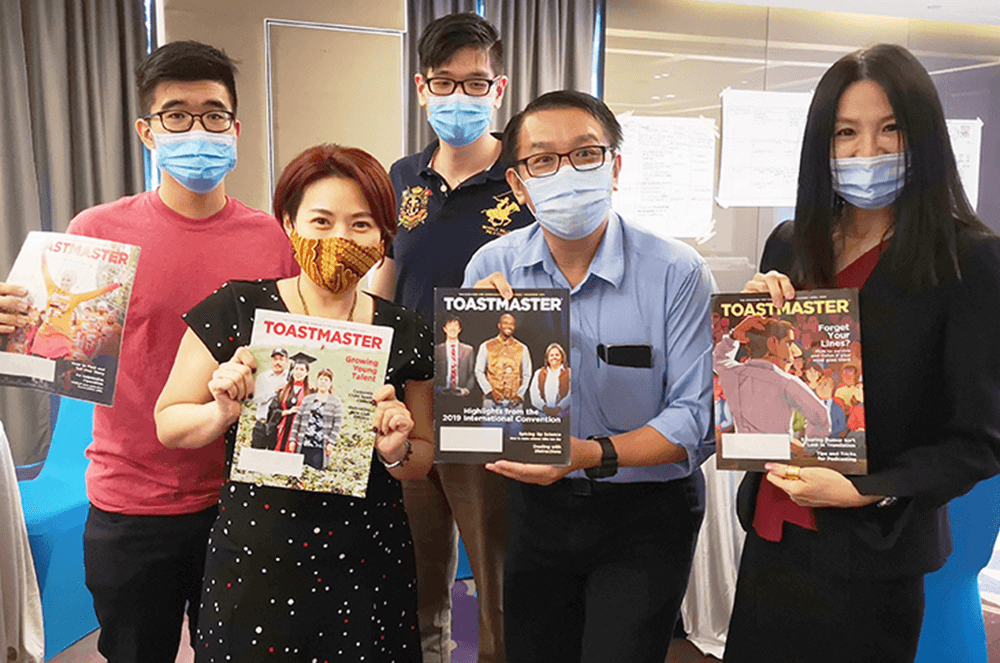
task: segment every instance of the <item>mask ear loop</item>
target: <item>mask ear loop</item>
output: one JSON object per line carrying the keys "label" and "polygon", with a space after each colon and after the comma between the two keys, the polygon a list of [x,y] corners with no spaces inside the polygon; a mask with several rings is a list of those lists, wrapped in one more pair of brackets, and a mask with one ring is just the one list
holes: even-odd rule
{"label": "mask ear loop", "polygon": [[533,216],[535,215],[534,202],[530,200],[530,195],[527,195],[527,190],[528,188],[526,182],[520,176],[515,165],[515,167],[512,170],[524,189],[528,200],[530,204],[528,206]]}
{"label": "mask ear loop", "polygon": [[[837,167],[837,158],[832,155],[828,161],[831,177],[832,208],[835,215],[838,215],[847,203],[845,199],[837,192],[837,187],[840,183],[839,176],[839,170]],[[835,154],[835,150],[830,151]]]}

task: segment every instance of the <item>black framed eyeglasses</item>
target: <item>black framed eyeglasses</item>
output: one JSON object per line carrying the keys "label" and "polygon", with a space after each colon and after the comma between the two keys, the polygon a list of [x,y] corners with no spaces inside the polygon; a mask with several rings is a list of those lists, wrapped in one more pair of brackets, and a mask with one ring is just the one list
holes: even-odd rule
{"label": "black framed eyeglasses", "polygon": [[212,110],[201,113],[193,113],[182,110],[171,109],[152,113],[144,118],[148,122],[154,117],[158,117],[166,132],[177,133],[189,131],[193,127],[195,119],[199,119],[206,132],[221,133],[228,131],[233,125],[235,118],[235,114],[225,110]]}
{"label": "black framed eyeglasses", "polygon": [[598,169],[605,163],[606,154],[611,151],[610,147],[599,145],[592,145],[577,148],[567,153],[539,153],[517,161],[515,165],[523,165],[529,176],[538,178],[552,176],[558,171],[563,158],[567,159],[572,167],[578,171],[586,171]]}
{"label": "black framed eyeglasses", "polygon": [[439,78],[438,77],[425,79],[428,91],[435,96],[444,96],[452,94],[459,86],[466,95],[480,97],[485,96],[489,93],[492,87],[499,79],[499,77],[491,80],[475,78],[462,81],[458,81],[447,78]]}

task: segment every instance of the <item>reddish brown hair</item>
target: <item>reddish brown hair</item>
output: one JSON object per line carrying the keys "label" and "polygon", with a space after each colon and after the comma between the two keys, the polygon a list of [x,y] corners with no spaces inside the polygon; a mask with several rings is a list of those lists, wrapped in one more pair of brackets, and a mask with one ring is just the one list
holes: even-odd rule
{"label": "reddish brown hair", "polygon": [[780,341],[786,337],[794,328],[791,323],[774,318],[767,318],[763,320],[764,328],[760,330],[752,328],[747,330],[746,334],[748,341],[747,346],[750,358],[763,358],[768,354],[769,350],[767,340],[772,337]]}
{"label": "reddish brown hair", "polygon": [[285,166],[275,190],[273,205],[274,216],[282,225],[286,216],[294,221],[306,188],[316,181],[330,177],[338,177],[350,180],[357,184],[372,214],[375,223],[379,230],[386,249],[395,235],[397,227],[396,221],[395,196],[388,174],[375,157],[360,149],[325,143],[307,149],[294,158]]}

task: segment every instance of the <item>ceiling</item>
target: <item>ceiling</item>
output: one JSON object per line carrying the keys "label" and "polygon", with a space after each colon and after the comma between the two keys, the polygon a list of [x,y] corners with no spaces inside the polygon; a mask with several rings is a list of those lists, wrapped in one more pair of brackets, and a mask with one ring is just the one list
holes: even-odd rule
{"label": "ceiling", "polygon": [[[858,48],[882,42],[902,44],[911,50],[934,77],[986,68],[1000,69],[1000,0],[863,0],[878,9],[865,12],[860,0],[825,0],[827,8],[812,0],[755,0],[769,4],[755,4],[750,0],[632,0],[610,6],[607,29],[605,99],[616,113],[632,110],[648,114],[692,116],[718,114],[720,91],[728,88],[782,91],[811,91],[820,77],[834,61]],[[980,23],[918,19],[913,14],[970,12],[977,8],[992,10],[996,24],[983,22],[983,14],[979,14]],[[907,10],[910,16],[885,16],[892,9]],[[928,2],[944,3],[940,10],[925,9]]]}
{"label": "ceiling", "polygon": [[835,5],[827,0],[703,0],[715,3],[778,7],[825,11],[832,11],[960,23],[974,23],[1000,26],[1000,0],[879,0],[875,3],[870,0],[837,0]]}

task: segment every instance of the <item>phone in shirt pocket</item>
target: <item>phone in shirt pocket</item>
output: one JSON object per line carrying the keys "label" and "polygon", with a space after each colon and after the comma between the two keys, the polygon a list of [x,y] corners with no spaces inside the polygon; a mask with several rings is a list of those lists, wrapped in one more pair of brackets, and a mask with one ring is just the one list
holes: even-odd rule
{"label": "phone in shirt pocket", "polygon": [[599,387],[601,396],[598,400],[598,408],[607,426],[613,430],[632,430],[645,424],[656,412],[650,411],[650,405],[658,404],[659,398],[652,396],[662,390],[662,378],[658,378],[653,368],[654,363],[651,344],[599,344],[597,348],[598,362],[597,376],[600,382]]}
{"label": "phone in shirt pocket", "polygon": [[650,344],[598,344],[597,349],[598,358],[611,366],[619,366],[637,368],[652,368],[652,348]]}

